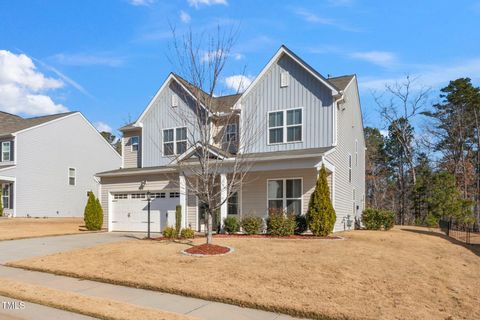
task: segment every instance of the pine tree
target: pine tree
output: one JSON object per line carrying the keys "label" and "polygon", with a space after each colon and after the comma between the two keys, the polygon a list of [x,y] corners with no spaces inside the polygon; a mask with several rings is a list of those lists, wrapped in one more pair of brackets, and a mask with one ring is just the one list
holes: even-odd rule
{"label": "pine tree", "polygon": [[103,211],[99,201],[91,191],[88,195],[88,200],[85,208],[84,215],[84,219],[85,225],[88,230],[100,230],[102,226],[103,222]]}
{"label": "pine tree", "polygon": [[322,165],[317,181],[315,189],[310,198],[309,207],[307,214],[307,220],[308,226],[312,233],[317,236],[326,236],[333,231],[334,226],[336,219],[336,215],[330,197],[330,192],[327,180],[327,173],[325,167]]}

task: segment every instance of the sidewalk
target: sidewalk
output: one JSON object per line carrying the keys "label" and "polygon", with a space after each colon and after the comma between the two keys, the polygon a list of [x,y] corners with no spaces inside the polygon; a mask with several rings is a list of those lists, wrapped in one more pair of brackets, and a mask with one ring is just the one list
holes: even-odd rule
{"label": "sidewalk", "polygon": [[199,299],[135,288],[121,286],[86,280],[79,279],[39,272],[30,271],[14,268],[4,266],[0,266],[0,277],[4,277],[9,279],[43,286],[43,287],[72,292],[93,297],[99,297],[151,308],[183,314],[189,315],[208,320],[223,320],[227,319],[242,320],[280,320],[295,319],[289,316],[268,312]]}

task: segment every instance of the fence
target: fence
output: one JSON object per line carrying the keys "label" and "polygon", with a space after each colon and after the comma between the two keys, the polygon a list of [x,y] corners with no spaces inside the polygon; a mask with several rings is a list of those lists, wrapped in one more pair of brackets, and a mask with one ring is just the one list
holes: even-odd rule
{"label": "fence", "polygon": [[448,220],[441,219],[439,222],[440,229],[448,236],[467,244],[480,244],[480,231],[477,224],[461,224],[452,219]]}

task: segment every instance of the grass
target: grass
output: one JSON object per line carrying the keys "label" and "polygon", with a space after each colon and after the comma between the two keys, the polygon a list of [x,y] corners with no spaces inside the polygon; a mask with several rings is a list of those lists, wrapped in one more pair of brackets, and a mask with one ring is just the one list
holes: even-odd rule
{"label": "grass", "polygon": [[8,240],[57,235],[74,234],[84,232],[84,223],[83,218],[11,218],[9,219],[0,219],[0,240]]}
{"label": "grass", "polygon": [[178,314],[140,307],[131,304],[95,297],[89,297],[84,295],[62,291],[16,281],[0,278],[0,295],[6,296],[15,299],[40,304],[59,309],[73,312],[101,319],[118,320],[142,319],[149,320],[192,320],[196,318]]}
{"label": "grass", "polygon": [[[347,240],[229,239],[214,239],[214,243],[234,247],[236,252],[227,256],[198,258],[181,255],[180,251],[190,246],[188,244],[159,241],[131,241],[100,245],[90,248],[14,262],[8,265],[30,269],[180,294],[256,308],[321,319],[435,319],[480,318],[480,253],[452,242],[438,233],[419,228],[396,228],[389,231],[359,231],[343,233]],[[205,239],[196,239],[194,243],[202,243]]]}

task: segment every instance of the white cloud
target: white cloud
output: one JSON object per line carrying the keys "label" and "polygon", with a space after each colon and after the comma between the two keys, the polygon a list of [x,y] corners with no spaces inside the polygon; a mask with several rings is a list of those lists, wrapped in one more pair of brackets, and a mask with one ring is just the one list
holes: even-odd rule
{"label": "white cloud", "polygon": [[96,65],[114,67],[118,67],[123,65],[126,59],[119,57],[111,56],[107,54],[86,54],[82,53],[74,54],[69,54],[59,53],[52,57],[56,62],[64,65],[81,66],[94,66]]}
{"label": "white cloud", "polygon": [[228,5],[228,4],[227,0],[187,0],[188,4],[193,7],[197,8],[202,5],[208,6],[215,5]]}
{"label": "white cloud", "polygon": [[243,54],[239,53],[235,53],[232,55],[234,59],[238,61],[239,60],[241,60],[245,58],[245,56]]}
{"label": "white cloud", "polygon": [[355,52],[350,54],[351,59],[352,58],[366,61],[383,67],[390,67],[397,63],[397,58],[395,54],[391,52],[381,51],[368,51],[366,52]]}
{"label": "white cloud", "polygon": [[218,51],[210,51],[204,52],[201,58],[201,62],[210,62],[214,60],[216,58],[218,58],[222,56],[223,52],[221,49],[216,50]]}
{"label": "white cloud", "polygon": [[225,78],[225,84],[227,88],[233,90],[237,92],[242,92],[251,84],[255,77],[251,76],[241,75],[234,75]]}
{"label": "white cloud", "polygon": [[31,58],[23,54],[17,55],[5,50],[0,50],[0,110],[15,114],[21,113],[29,115],[42,115],[69,111],[66,107],[61,104],[56,104],[45,92],[63,87],[64,83],[60,80],[46,77],[40,72],[36,68]]}
{"label": "white cloud", "polygon": [[129,3],[134,6],[148,6],[152,4],[153,4],[154,0],[129,0]]}
{"label": "white cloud", "polygon": [[112,128],[107,124],[103,122],[99,121],[94,124],[95,128],[100,132],[112,132]]}
{"label": "white cloud", "polygon": [[[457,64],[435,65],[418,65],[410,66],[410,68],[415,69],[410,75],[411,79],[416,79],[414,89],[419,89],[425,86],[434,88],[448,84],[449,81],[462,77],[469,77],[473,80],[480,81],[480,56],[479,58],[467,59],[462,61]],[[389,77],[364,77],[360,82],[360,88],[364,90],[381,90],[385,89],[385,84],[391,83],[400,82],[405,80],[405,74]],[[406,65],[404,69],[409,68]]]}
{"label": "white cloud", "polygon": [[182,10],[180,12],[180,20],[184,23],[189,23],[191,20],[191,16],[186,12]]}
{"label": "white cloud", "polygon": [[296,9],[294,12],[304,20],[312,24],[326,25],[338,28],[339,29],[346,31],[355,32],[359,32],[359,30],[355,28],[351,27],[336,20],[328,18],[322,17],[316,14],[311,12],[304,9]]}

